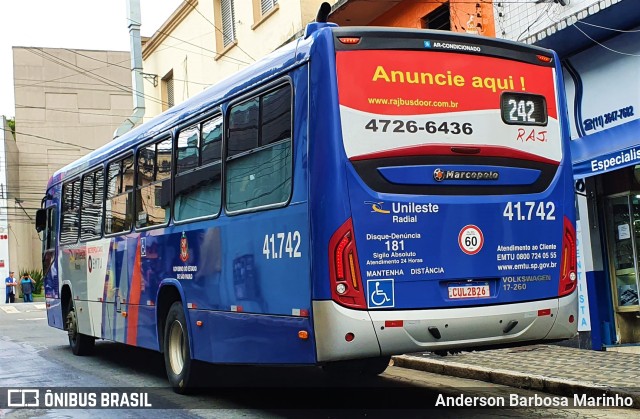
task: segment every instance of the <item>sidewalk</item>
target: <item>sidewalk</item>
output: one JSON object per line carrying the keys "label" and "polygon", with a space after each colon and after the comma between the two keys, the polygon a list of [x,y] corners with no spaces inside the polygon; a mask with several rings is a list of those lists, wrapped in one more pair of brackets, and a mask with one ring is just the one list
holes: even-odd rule
{"label": "sidewalk", "polygon": [[529,346],[464,353],[443,357],[430,353],[420,353],[393,357],[393,365],[440,374],[472,379],[567,396],[583,392],[589,396],[616,395],[633,398],[635,408],[640,408],[640,355],[624,353],[587,350],[551,345],[532,345]]}
{"label": "sidewalk", "polygon": [[[0,305],[5,305],[20,304],[24,303],[23,298],[16,297],[15,302],[13,303],[5,303],[5,300],[3,299],[0,300]],[[37,303],[46,302],[46,299],[43,295],[42,297],[38,296],[39,297],[33,297],[33,302],[31,303]]]}

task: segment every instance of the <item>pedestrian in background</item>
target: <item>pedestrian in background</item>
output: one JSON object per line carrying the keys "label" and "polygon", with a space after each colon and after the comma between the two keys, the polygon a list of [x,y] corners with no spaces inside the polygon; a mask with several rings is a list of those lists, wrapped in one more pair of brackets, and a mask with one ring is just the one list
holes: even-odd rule
{"label": "pedestrian in background", "polygon": [[26,302],[33,302],[33,298],[32,294],[35,287],[35,281],[31,278],[29,273],[24,273],[20,282],[21,287],[23,296],[23,300],[26,304]]}
{"label": "pedestrian in background", "polygon": [[6,297],[5,303],[14,303],[15,301],[15,296],[16,286],[17,284],[13,276],[15,272],[11,271],[10,270],[9,276],[5,279]]}

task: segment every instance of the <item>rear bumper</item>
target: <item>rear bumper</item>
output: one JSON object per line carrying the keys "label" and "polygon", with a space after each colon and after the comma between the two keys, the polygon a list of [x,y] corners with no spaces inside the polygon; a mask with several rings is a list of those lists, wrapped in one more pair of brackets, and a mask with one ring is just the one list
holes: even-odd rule
{"label": "rear bumper", "polygon": [[[562,339],[572,337],[577,333],[577,291],[563,298],[505,305],[465,308],[421,310],[367,311],[347,309],[331,301],[313,301],[313,315],[317,346],[317,357],[319,362],[423,351],[472,348],[484,346],[513,344],[519,342]],[[350,343],[345,340],[346,333],[352,333],[356,336]],[[395,321],[396,327],[385,327],[385,321]],[[507,326],[518,322],[508,331]],[[573,322],[568,321],[572,315]]]}

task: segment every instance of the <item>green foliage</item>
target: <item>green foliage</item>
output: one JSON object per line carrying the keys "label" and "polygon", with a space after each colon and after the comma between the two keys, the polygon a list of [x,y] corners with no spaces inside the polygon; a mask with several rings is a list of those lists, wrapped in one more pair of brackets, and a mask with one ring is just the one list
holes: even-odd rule
{"label": "green foliage", "polygon": [[7,124],[9,127],[14,137],[15,137],[15,118],[11,118],[13,119],[7,119]]}
{"label": "green foliage", "polygon": [[18,282],[19,282],[24,274],[29,274],[31,278],[35,281],[35,285],[33,294],[41,294],[43,290],[44,280],[43,269],[30,269],[28,270],[20,270],[20,276],[21,277],[17,278]]}

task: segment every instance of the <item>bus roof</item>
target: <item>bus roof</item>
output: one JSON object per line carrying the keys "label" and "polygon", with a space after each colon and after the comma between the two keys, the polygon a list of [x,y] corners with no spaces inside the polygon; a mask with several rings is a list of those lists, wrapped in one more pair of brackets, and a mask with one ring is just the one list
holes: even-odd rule
{"label": "bus roof", "polygon": [[301,57],[297,57],[296,48],[300,39],[291,42],[274,51],[256,62],[209,87],[195,96],[171,108],[150,120],[62,168],[56,171],[49,180],[48,188],[57,183],[79,174],[111,157],[132,149],[139,144],[166,132],[173,127],[189,119],[212,109],[221,103],[241,94],[247,88],[266,81],[279,75],[285,70],[307,60],[309,52]]}
{"label": "bus roof", "polygon": [[171,108],[150,120],[62,168],[56,171],[49,180],[47,189],[55,184],[79,174],[111,157],[132,149],[141,143],[166,132],[173,127],[212,109],[221,103],[240,95],[248,88],[276,77],[284,71],[308,60],[312,52],[312,45],[316,38],[324,36],[360,36],[380,39],[391,38],[416,38],[474,43],[492,47],[499,47],[513,50],[551,54],[551,50],[506,40],[444,31],[382,27],[339,27],[331,23],[322,24],[312,23],[307,28],[305,35],[277,49],[256,62],[224,79],[195,96]]}

